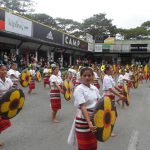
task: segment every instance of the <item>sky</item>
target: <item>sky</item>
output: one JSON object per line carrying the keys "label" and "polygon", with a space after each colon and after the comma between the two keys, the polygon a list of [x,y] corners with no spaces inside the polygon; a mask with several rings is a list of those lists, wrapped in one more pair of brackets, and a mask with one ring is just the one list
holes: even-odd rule
{"label": "sky", "polygon": [[95,14],[104,13],[106,14],[106,18],[114,20],[111,22],[118,27],[116,28],[127,28],[125,29],[134,28],[139,26],[144,22],[150,20],[150,0],[123,0],[125,1],[119,0],[69,0],[34,0],[36,3],[35,9],[36,9],[35,13],[45,13],[49,15],[54,18],[58,17],[68,19],[73,19],[74,21],[83,22],[83,20],[93,16]]}

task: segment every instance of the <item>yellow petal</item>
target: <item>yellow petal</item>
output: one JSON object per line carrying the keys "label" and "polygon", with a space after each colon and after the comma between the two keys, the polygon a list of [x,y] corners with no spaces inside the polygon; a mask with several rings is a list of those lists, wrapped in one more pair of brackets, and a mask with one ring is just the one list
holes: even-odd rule
{"label": "yellow petal", "polygon": [[13,101],[15,99],[19,99],[20,98],[20,94],[18,90],[14,91],[10,96],[10,101]]}
{"label": "yellow petal", "polygon": [[26,73],[22,73],[21,78],[23,80],[25,80],[26,76]]}
{"label": "yellow petal", "polygon": [[69,85],[67,80],[65,80],[64,83],[65,88],[68,89]]}
{"label": "yellow petal", "polygon": [[31,80],[31,77],[29,76],[28,84],[30,84]]}
{"label": "yellow petal", "polygon": [[13,109],[15,110],[9,110],[8,115],[9,119],[10,118],[14,117],[17,113],[18,109]]}
{"label": "yellow petal", "polygon": [[102,128],[104,126],[103,119],[104,115],[104,111],[102,110],[98,110],[96,114],[94,116],[94,125],[97,127]]}
{"label": "yellow petal", "polygon": [[116,112],[115,111],[111,111],[111,125],[114,125],[116,120]]}
{"label": "yellow petal", "polygon": [[4,113],[8,111],[9,110],[9,106],[10,102],[4,102],[1,106],[1,112]]}
{"label": "yellow petal", "polygon": [[23,107],[25,99],[26,98],[22,97],[20,99],[19,105],[18,109],[19,107],[19,109]]}
{"label": "yellow petal", "polygon": [[110,110],[111,111],[112,106],[111,105],[111,101],[109,97],[105,97],[104,100],[104,110]]}
{"label": "yellow petal", "polygon": [[28,82],[24,81],[23,81],[22,85],[24,86],[22,87],[27,87],[28,86]]}
{"label": "yellow petal", "polygon": [[103,140],[105,141],[110,137],[111,133],[111,126],[107,127],[109,128],[104,128],[103,133]]}
{"label": "yellow petal", "polygon": [[28,71],[25,73],[29,76],[30,76],[30,72]]}

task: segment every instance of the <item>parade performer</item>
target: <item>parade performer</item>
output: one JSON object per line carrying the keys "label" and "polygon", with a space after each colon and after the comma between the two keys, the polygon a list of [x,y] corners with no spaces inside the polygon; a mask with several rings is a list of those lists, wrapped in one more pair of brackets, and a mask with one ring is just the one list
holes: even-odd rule
{"label": "parade performer", "polygon": [[83,68],[82,68],[80,73],[82,82],[83,83],[79,85],[75,88],[74,95],[74,103],[77,108],[77,112],[76,115],[71,131],[74,130],[74,132],[70,132],[68,139],[68,144],[73,144],[74,142],[71,137],[75,137],[76,134],[76,136],[77,142],[78,146],[78,150],[97,150],[97,141],[95,136],[93,132],[97,131],[96,130],[96,128],[93,124],[91,120],[93,115],[95,106],[101,97],[97,88],[91,84],[94,75],[92,69],[87,67]]}
{"label": "parade performer", "polygon": [[[118,91],[117,93],[115,89],[116,89],[120,92],[122,93],[122,89],[121,91],[116,85],[114,80],[111,75],[112,74],[112,70],[110,65],[107,65],[105,68],[105,72],[104,70],[105,75],[103,81],[103,86],[104,96],[108,96],[112,101],[115,106],[115,95],[117,96],[122,100],[126,100],[126,98],[121,94],[119,94]],[[113,137],[117,135],[113,133],[112,133],[111,137],[112,136]],[[117,113],[117,110],[116,111]]]}
{"label": "parade performer", "polygon": [[17,71],[17,64],[16,63],[12,63],[11,65],[11,69],[7,72],[8,79],[9,77],[11,79],[13,83],[13,87],[16,88],[18,87],[18,82],[20,79],[19,80],[20,76],[19,78],[20,74],[20,73],[21,72]]}
{"label": "parade performer", "polygon": [[76,80],[76,75],[77,73],[75,69],[74,70],[74,66],[72,66],[68,69],[68,73],[69,71],[72,75],[72,79],[71,79],[73,83],[74,87],[75,86]]}
{"label": "parade performer", "polygon": [[56,117],[58,110],[61,109],[61,93],[63,93],[62,86],[62,80],[60,76],[58,75],[59,69],[55,64],[53,64],[51,65],[52,69],[52,74],[49,80],[50,80],[50,101],[52,112],[52,122],[56,123],[59,122]]}
{"label": "parade performer", "polygon": [[[118,88],[114,87],[116,88],[114,89],[118,89],[119,88],[121,90],[120,94],[123,94],[124,88],[124,82],[125,84],[124,75],[125,74],[124,69],[120,69],[119,72],[119,74],[117,82],[117,86]],[[121,102],[122,100],[122,106],[124,109],[124,101],[119,98],[117,101],[118,105],[120,100]]]}
{"label": "parade performer", "polygon": [[43,71],[44,79],[44,87],[45,89],[46,85],[49,85],[50,88],[50,83],[49,79],[50,75],[50,68],[48,64],[47,67],[46,65]]}
{"label": "parade performer", "polygon": [[[1,97],[13,86],[13,82],[10,80],[12,79],[6,78],[7,71],[6,66],[2,65],[0,65],[0,99],[1,101]],[[10,120],[6,119],[2,119],[0,116],[0,133],[7,129],[7,128],[11,126],[11,124]],[[0,142],[0,146],[4,145],[2,144],[4,143]]]}
{"label": "parade performer", "polygon": [[100,88],[99,80],[100,78],[98,75],[96,71],[92,72],[94,73],[94,77],[93,82],[94,86],[96,86],[99,90]]}
{"label": "parade performer", "polygon": [[76,78],[75,87],[81,84],[80,72],[82,68],[82,66],[79,66],[78,73],[77,71]]}
{"label": "parade performer", "polygon": [[31,66],[30,73],[31,77],[31,81],[29,85],[29,89],[28,93],[31,94],[32,90],[35,89],[35,74],[36,76],[35,68],[32,64]]}

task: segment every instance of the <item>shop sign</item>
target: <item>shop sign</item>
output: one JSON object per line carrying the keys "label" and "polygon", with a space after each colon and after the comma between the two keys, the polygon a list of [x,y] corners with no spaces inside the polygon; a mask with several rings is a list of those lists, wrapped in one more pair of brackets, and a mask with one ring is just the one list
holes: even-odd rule
{"label": "shop sign", "polygon": [[32,35],[32,22],[28,20],[12,14],[7,12],[5,12],[5,30],[11,32],[18,34],[27,36],[31,37]]}
{"label": "shop sign", "polygon": [[46,41],[51,42],[62,44],[62,32],[60,32],[51,28],[47,26],[45,26],[39,23],[34,23],[33,26],[33,37],[38,39]]}

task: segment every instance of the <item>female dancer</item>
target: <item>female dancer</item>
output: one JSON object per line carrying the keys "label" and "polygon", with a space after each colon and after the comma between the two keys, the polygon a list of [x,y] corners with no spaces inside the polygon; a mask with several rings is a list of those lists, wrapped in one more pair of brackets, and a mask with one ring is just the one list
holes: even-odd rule
{"label": "female dancer", "polygon": [[[12,79],[6,78],[7,72],[6,66],[4,65],[0,65],[0,99],[1,101],[1,97],[13,86],[13,82],[10,80]],[[6,129],[11,126],[11,122],[9,120],[3,119],[0,117],[0,133]],[[0,142],[0,146],[4,145],[2,144],[4,143]]]}
{"label": "female dancer", "polygon": [[[104,70],[105,75],[103,81],[103,86],[104,96],[108,96],[112,101],[114,106],[115,104],[115,95],[117,96],[122,100],[126,100],[126,98],[121,94],[119,94],[118,91],[117,93],[115,89],[116,89],[120,92],[122,93],[122,89],[121,91],[116,85],[115,87],[115,83],[111,75],[112,74],[112,70],[110,65],[107,65],[105,68],[105,72]],[[112,133],[111,137],[112,136],[113,137],[117,135],[113,133]]]}
{"label": "female dancer", "polygon": [[35,68],[32,64],[31,66],[30,73],[31,77],[31,81],[29,85],[29,89],[28,93],[31,94],[32,90],[35,89],[35,74],[36,76]]}
{"label": "female dancer", "polygon": [[78,150],[97,150],[97,141],[95,135],[92,133],[96,131],[96,126],[93,125],[91,121],[95,106],[98,101],[101,97],[98,90],[95,86],[91,84],[94,75],[92,69],[87,67],[86,68],[82,68],[80,74],[82,82],[83,83],[79,85],[75,88],[74,95],[75,105],[77,108],[77,112],[75,120],[75,130],[78,146]]}
{"label": "female dancer", "polygon": [[50,91],[50,102],[52,110],[52,122],[57,123],[59,122],[56,117],[58,110],[61,109],[61,93],[63,93],[62,86],[62,80],[60,76],[58,74],[59,68],[54,64],[51,65],[52,69],[52,74],[49,80],[50,80],[50,84],[51,88]]}

